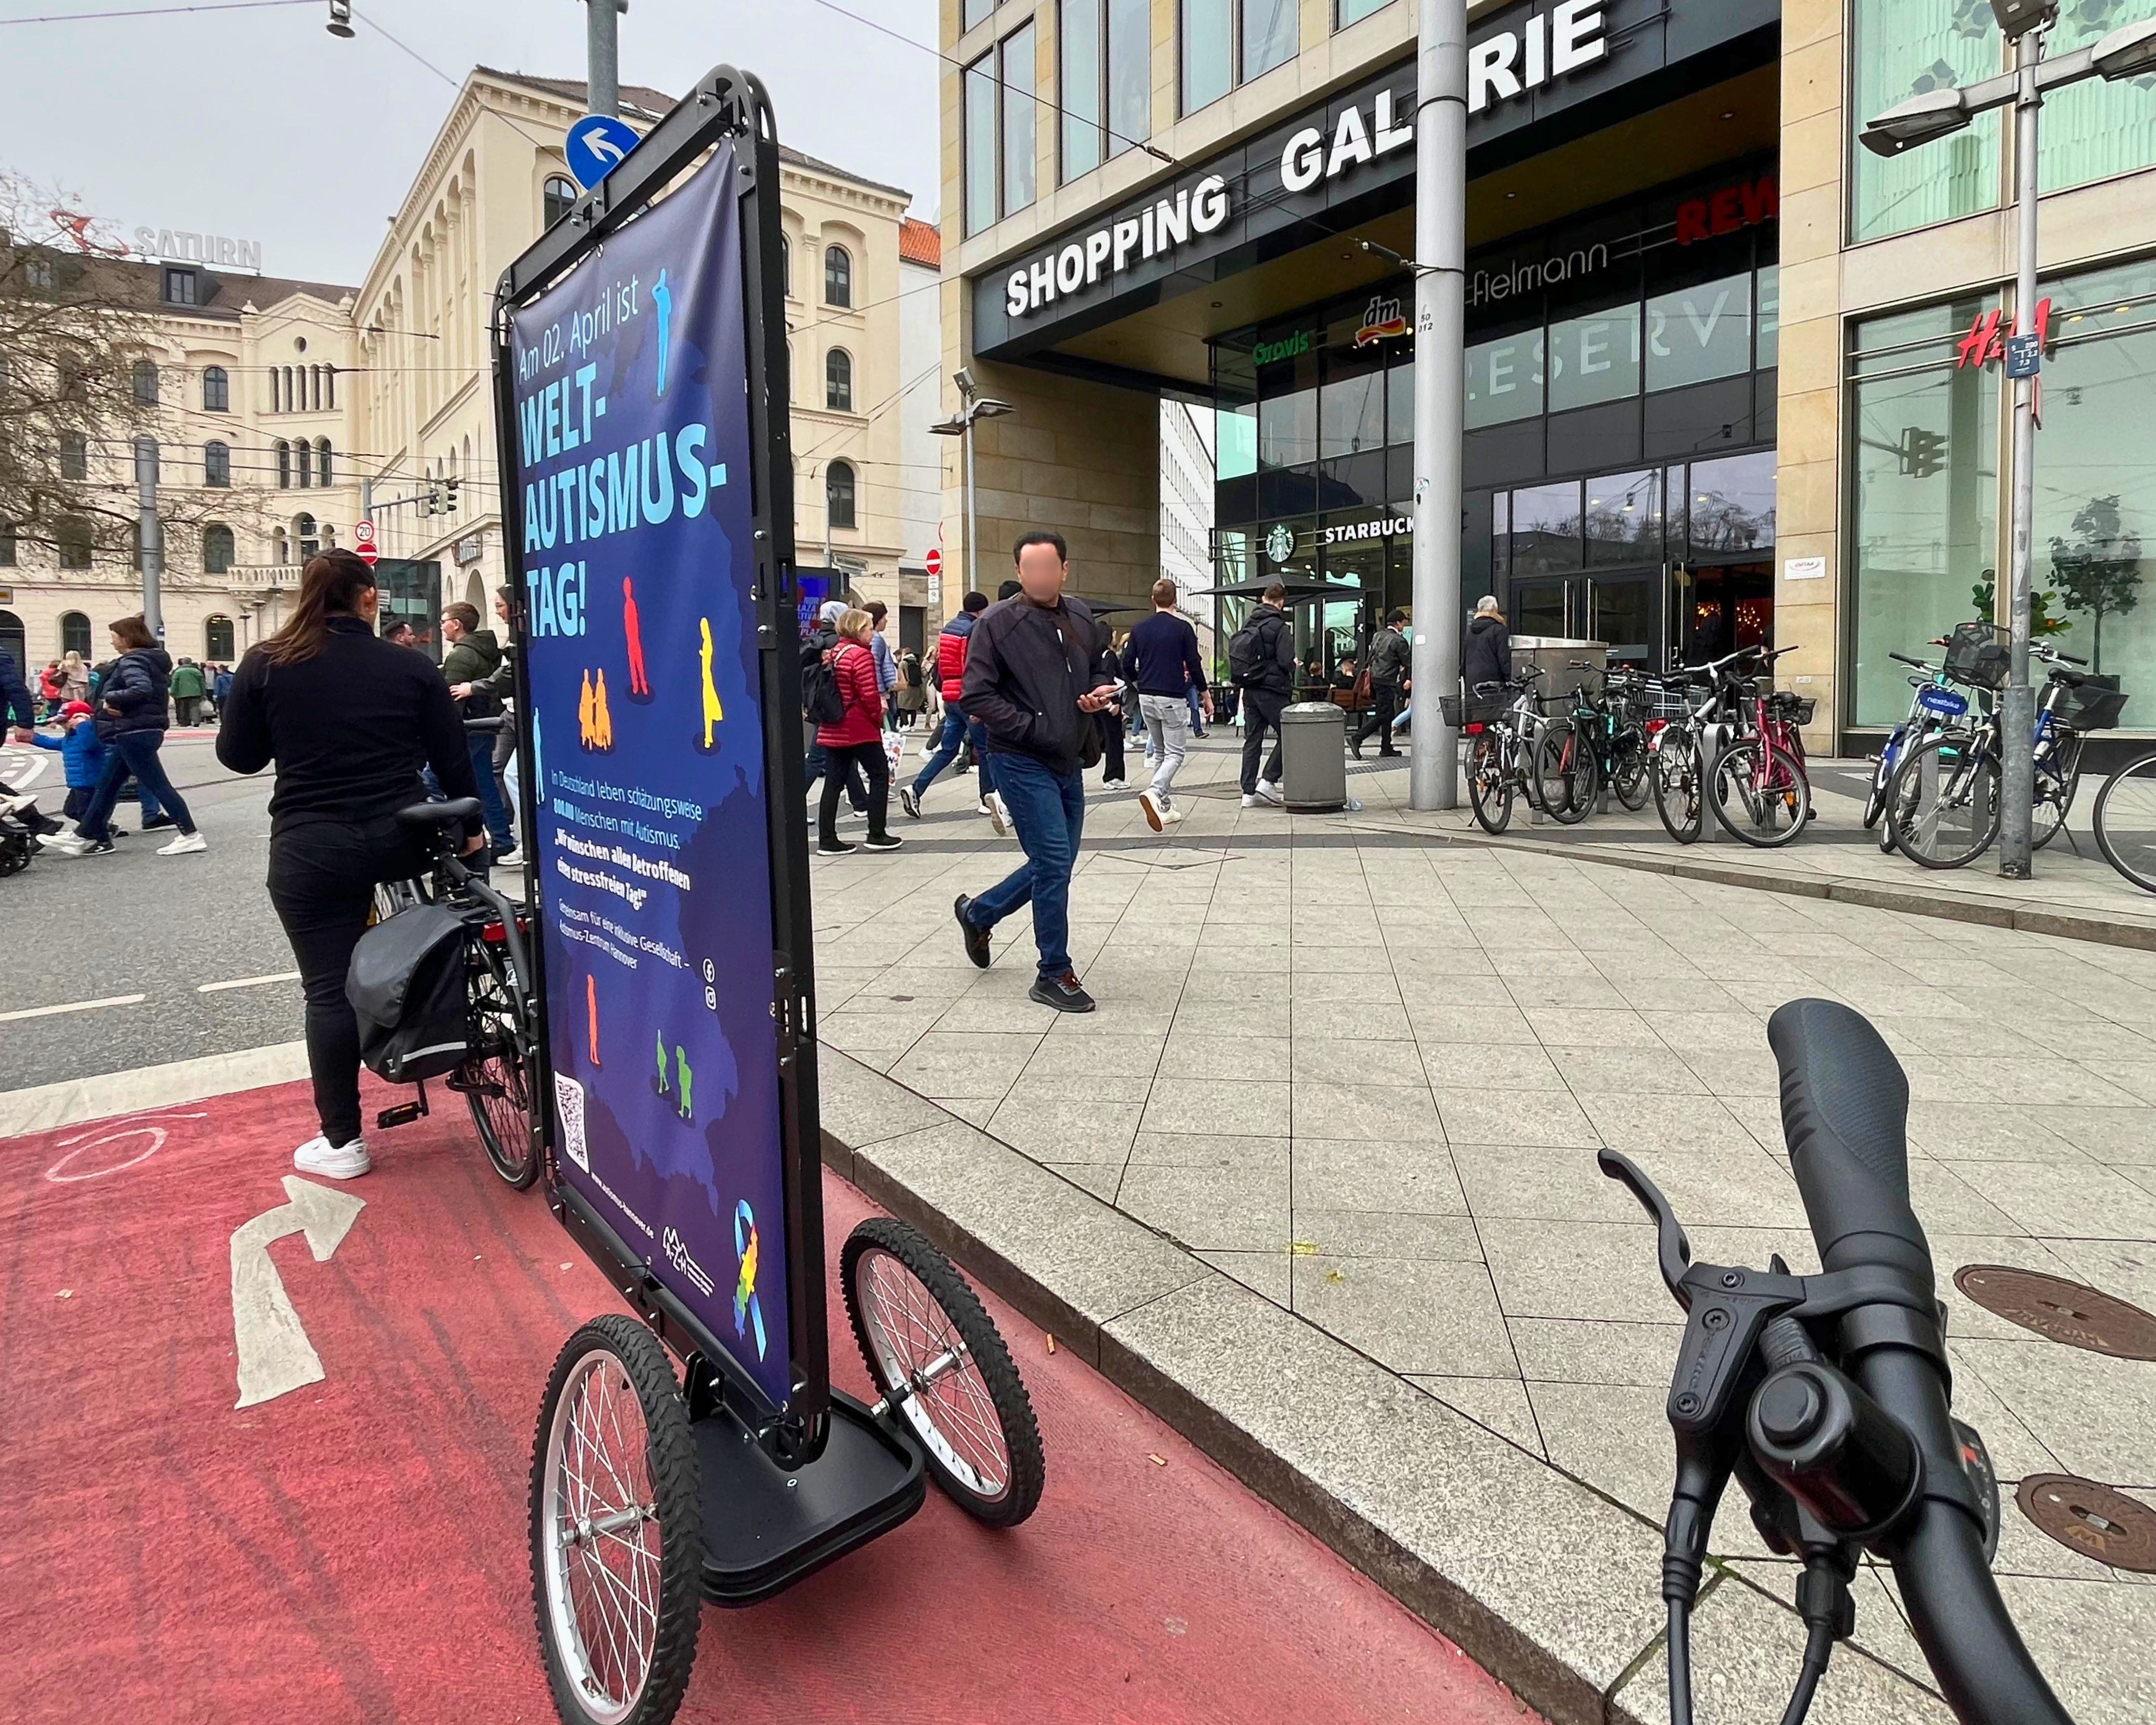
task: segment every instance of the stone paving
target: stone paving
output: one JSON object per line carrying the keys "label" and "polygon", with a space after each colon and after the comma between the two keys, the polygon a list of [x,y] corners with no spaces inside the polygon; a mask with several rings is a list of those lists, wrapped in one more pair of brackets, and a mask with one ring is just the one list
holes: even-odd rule
{"label": "stone paving", "polygon": [[[822,1041],[925,1100],[891,1132],[967,1122],[1512,1446],[1657,1527],[1666,1505],[1670,1443],[1662,1411],[1679,1317],[1656,1274],[1651,1229],[1593,1158],[1604,1143],[1632,1154],[1668,1192],[1702,1258],[1817,1267],[1782,1145],[1764,1017],[1790,997],[1838,998],[1872,1016],[1910,1074],[1912,1188],[1948,1296],[1958,1411],[1986,1434],[2007,1502],[1998,1568],[2027,1636],[2082,1725],[2156,1717],[2156,1585],[2072,1553],[2023,1521],[2013,1485],[2033,1472],[2076,1472],[2156,1502],[2156,1366],[2065,1348],[1993,1317],[1953,1292],[1951,1273],[1976,1262],[2038,1267],[2156,1309],[2156,953],[1466,844],[1402,829],[1398,771],[1351,778],[1362,814],[1306,817],[1238,806],[1227,748],[1207,744],[1191,762],[1188,820],[1163,838],[1149,831],[1130,791],[1096,793],[1073,896],[1073,955],[1101,1010],[1062,1017],[1029,1004],[1030,925],[1006,923],[988,973],[967,964],[949,918],[954,894],[983,890],[1019,856],[974,814],[971,779],[939,783],[920,823],[893,814],[906,850],[815,861]],[[1715,1531],[1726,1574],[1751,1582],[1701,1617],[1702,1718],[1765,1713],[1741,1635],[1713,1632],[1793,1593],[1793,1573],[1758,1546],[1732,1496]],[[1859,1645],[1918,1685],[1929,1680],[1884,1572],[1861,1576]],[[1830,1685],[1816,1717],[1883,1716],[1853,1678]],[[1889,1712],[1944,1718],[1922,1690],[1905,1683]],[[1647,1661],[1626,1709],[1655,1717]]]}

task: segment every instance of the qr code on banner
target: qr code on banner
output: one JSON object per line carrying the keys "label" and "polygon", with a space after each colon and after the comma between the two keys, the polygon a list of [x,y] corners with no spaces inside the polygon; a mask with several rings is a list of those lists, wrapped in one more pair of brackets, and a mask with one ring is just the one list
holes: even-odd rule
{"label": "qr code on banner", "polygon": [[575,1079],[557,1073],[554,1076],[557,1103],[562,1133],[562,1147],[570,1161],[581,1170],[589,1173],[585,1120],[585,1093],[583,1086]]}

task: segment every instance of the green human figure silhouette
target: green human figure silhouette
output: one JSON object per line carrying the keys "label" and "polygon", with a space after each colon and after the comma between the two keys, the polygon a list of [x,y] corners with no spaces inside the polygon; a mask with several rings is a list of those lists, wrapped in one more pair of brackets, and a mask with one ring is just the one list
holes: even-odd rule
{"label": "green human figure silhouette", "polygon": [[691,1092],[692,1072],[684,1049],[677,1045],[675,1050],[678,1076],[679,1111],[681,1118],[686,1121],[692,1117]]}
{"label": "green human figure silhouette", "polygon": [[655,1032],[656,1064],[656,1092],[663,1096],[668,1094],[670,1087],[668,1079],[668,1059],[664,1042],[663,1031]]}

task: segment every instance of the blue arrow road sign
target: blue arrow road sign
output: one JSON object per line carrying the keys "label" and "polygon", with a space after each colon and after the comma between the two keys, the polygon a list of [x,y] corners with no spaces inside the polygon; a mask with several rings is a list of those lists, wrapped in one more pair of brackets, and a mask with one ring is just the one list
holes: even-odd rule
{"label": "blue arrow road sign", "polygon": [[588,115],[574,123],[567,133],[565,149],[568,167],[580,185],[588,191],[593,188],[640,142],[640,135],[624,121],[609,116]]}

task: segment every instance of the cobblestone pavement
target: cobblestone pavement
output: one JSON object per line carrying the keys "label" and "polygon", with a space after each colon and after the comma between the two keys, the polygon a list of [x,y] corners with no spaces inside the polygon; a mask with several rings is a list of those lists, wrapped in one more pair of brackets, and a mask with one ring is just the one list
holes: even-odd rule
{"label": "cobblestone pavement", "polygon": [[[1948,1295],[1957,1411],[1984,1430],[1999,1468],[2007,1512],[1998,1566],[2026,1635],[2083,1725],[2156,1717],[2156,1587],[2056,1544],[2014,1508],[2015,1482],[2040,1471],[2081,1474],[2156,1502],[2156,1367],[2046,1341],[1972,1305],[1948,1281],[1971,1263],[2039,1268],[2156,1309],[2156,953],[1381,830],[1368,817],[1241,809],[1217,744],[1193,759],[1188,820],[1161,837],[1145,826],[1131,790],[1096,793],[1072,900],[1073,953],[1100,1011],[1060,1017],[1025,1000],[1034,955],[1023,916],[997,930],[993,968],[970,968],[949,919],[955,893],[981,891],[1019,858],[974,813],[971,779],[938,784],[901,853],[816,861],[822,1040],[1060,1173],[1523,1450],[1658,1524],[1666,1505],[1670,1444],[1661,1409],[1679,1331],[1642,1214],[1594,1163],[1603,1144],[1632,1154],[1668,1192],[1703,1259],[1817,1268],[1782,1145],[1764,1018],[1789,998],[1840,999],[1873,1018],[1909,1073],[1912,1190]],[[1859,1643],[1914,1679],[1928,1680],[1886,1574],[1861,1577]],[[1784,1598],[1794,1584],[1730,1505],[1716,1527],[1719,1555]]]}

